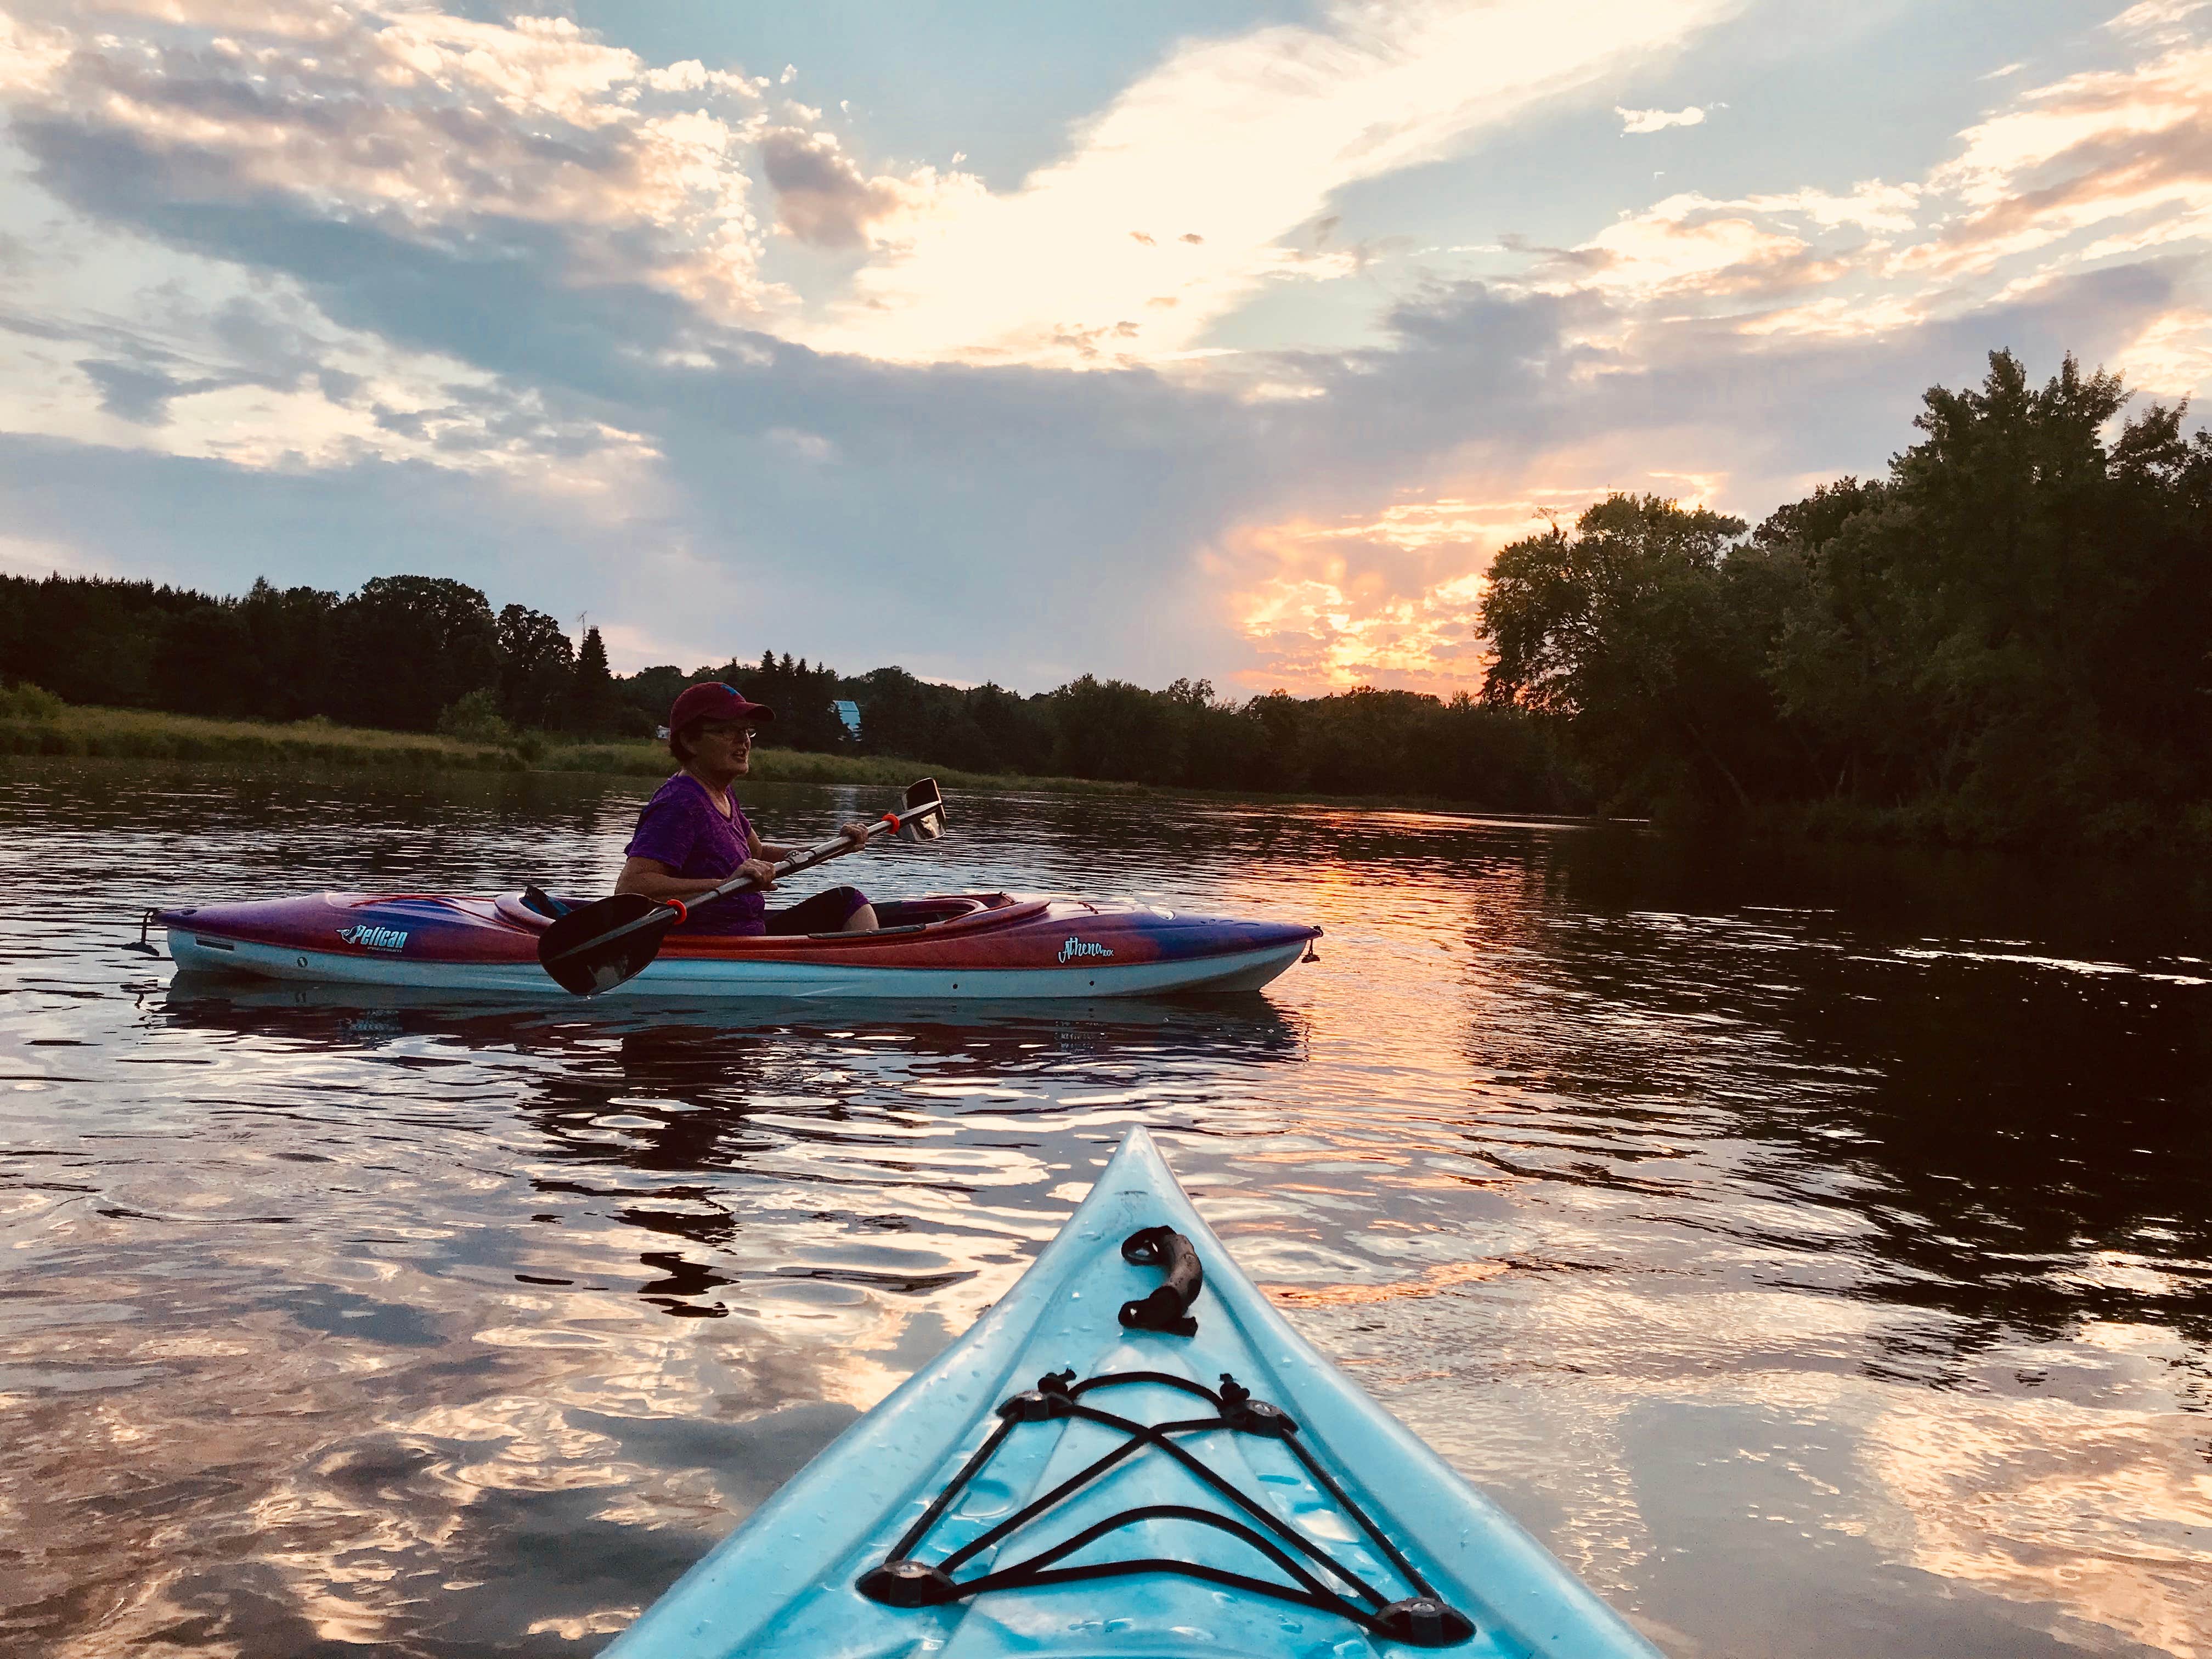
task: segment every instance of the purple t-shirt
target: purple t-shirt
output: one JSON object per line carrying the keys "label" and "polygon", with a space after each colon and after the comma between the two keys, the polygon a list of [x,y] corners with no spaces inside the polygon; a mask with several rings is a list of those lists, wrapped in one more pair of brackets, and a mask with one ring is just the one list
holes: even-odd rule
{"label": "purple t-shirt", "polygon": [[[729,797],[732,817],[724,817],[700,781],[687,772],[678,772],[664,783],[641,811],[635,833],[625,849],[627,856],[647,858],[664,865],[672,875],[688,879],[728,878],[750,857],[750,824],[733,796]],[[765,933],[765,896],[757,887],[730,895],[692,911],[684,930],[742,935]]]}

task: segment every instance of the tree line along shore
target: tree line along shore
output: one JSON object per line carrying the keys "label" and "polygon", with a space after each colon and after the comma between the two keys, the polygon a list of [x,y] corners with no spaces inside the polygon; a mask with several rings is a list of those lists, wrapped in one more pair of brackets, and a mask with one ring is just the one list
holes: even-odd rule
{"label": "tree line along shore", "polygon": [[[1647,814],[1680,823],[1973,844],[2212,844],[2212,435],[2185,432],[2185,405],[2135,408],[2117,377],[2065,364],[2040,387],[2002,351],[1978,389],[1927,392],[1911,443],[1878,479],[1839,478],[1758,525],[1670,501],[1617,495],[1499,551],[1474,622],[1494,653],[1483,684],[1449,698],[1364,686],[1326,696],[1223,698],[1203,679],[1154,690],[1088,674],[1042,694],[937,684],[892,666],[852,677],[786,655],[613,675],[597,629],[574,642],[555,617],[442,577],[381,576],[349,594],[258,582],[241,598],[106,578],[0,578],[0,751],[660,773],[669,763],[650,734],[684,684],[721,678],[780,712],[755,774],[764,781],[903,782],[919,767],[968,787],[1111,787],[1444,801],[1494,811]],[[857,738],[833,708],[842,699],[861,711]]]}
{"label": "tree line along shore", "polygon": [[[663,742],[640,738],[582,738],[527,732],[506,740],[343,726],[319,715],[293,722],[213,719],[155,710],[70,705],[36,685],[0,690],[0,756],[68,757],[489,772],[574,772],[660,780],[674,764]],[[1198,789],[1064,775],[977,773],[945,764],[858,751],[823,752],[761,746],[753,751],[749,778],[763,784],[848,784],[902,787],[928,772],[947,788],[971,791],[1037,791],[1061,793],[1226,795],[1238,799],[1325,800],[1340,804],[1413,807],[1465,805],[1419,796]]]}
{"label": "tree line along shore", "polygon": [[1496,652],[1484,696],[1563,722],[1589,775],[1629,798],[1833,833],[1997,845],[2212,843],[2212,433],[2184,431],[2186,405],[2136,408],[2116,375],[2082,373],[2072,357],[2039,388],[2010,353],[1995,352],[1978,389],[1926,392],[1914,442],[1875,480],[1844,477],[1778,509],[1759,526],[1665,501],[1615,496],[1550,532],[1506,546],[1493,562],[1480,621]]}
{"label": "tree line along shore", "polygon": [[[665,777],[673,766],[664,744],[639,738],[578,739],[527,733],[501,740],[434,732],[420,733],[343,725],[319,715],[290,722],[208,718],[157,710],[71,705],[33,685],[0,690],[0,755],[124,759],[492,772],[568,771],[655,779]],[[755,751],[751,776],[759,782],[903,786],[927,767],[896,757],[763,748]],[[1131,791],[1142,787],[1086,780],[983,775],[939,768],[945,783],[969,789],[1040,788],[1061,792]]]}

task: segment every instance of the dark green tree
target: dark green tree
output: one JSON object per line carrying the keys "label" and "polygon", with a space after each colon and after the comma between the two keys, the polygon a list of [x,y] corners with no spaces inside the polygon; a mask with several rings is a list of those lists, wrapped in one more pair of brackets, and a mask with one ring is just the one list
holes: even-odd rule
{"label": "dark green tree", "polygon": [[674,665],[656,665],[616,681],[616,690],[625,704],[629,725],[640,731],[650,731],[662,725],[677,696],[691,682],[714,678],[712,672],[703,667],[689,675]]}
{"label": "dark green tree", "polygon": [[1085,675],[1048,694],[1055,737],[1050,764],[1053,772],[1080,777],[1147,782],[1179,781],[1188,722],[1179,716],[1187,712],[1143,688],[1124,681]]}
{"label": "dark green tree", "polygon": [[742,668],[734,664],[723,677],[751,700],[775,710],[775,720],[767,738],[776,746],[821,752],[848,747],[848,735],[830,705],[838,695],[838,676],[828,665],[812,666],[787,653],[780,659],[765,650],[757,665]]}
{"label": "dark green tree", "polygon": [[406,730],[430,731],[441,711],[470,691],[496,687],[499,665],[495,623],[483,592],[452,579],[399,575],[371,579],[338,608],[336,622],[340,717],[360,724]]}
{"label": "dark green tree", "polygon": [[2212,441],[2182,434],[2182,410],[2151,404],[2106,441],[2127,398],[2117,376],[2083,374],[2071,357],[2039,388],[2010,352],[1995,352],[1978,390],[1930,389],[1917,423],[1924,438],[1893,459],[1887,481],[1863,486],[1848,480],[1777,512],[1754,538],[1792,578],[1769,671],[1786,717],[1808,732],[1839,796],[1875,808],[1909,810],[1951,835],[1979,841],[2075,835],[2172,810],[2206,793],[2212,730]]}
{"label": "dark green tree", "polygon": [[1730,543],[1747,528],[1742,520],[1655,497],[1616,495],[1583,512],[1571,532],[1559,528],[1510,544],[1496,556],[1478,619],[1498,653],[1484,685],[1486,702],[1567,720],[1577,746],[1629,797],[1684,790],[1750,805],[1747,757],[1771,747],[1773,700],[1762,676],[1767,650],[1760,619],[1734,614],[1723,566]]}
{"label": "dark green tree", "polygon": [[259,578],[237,608],[249,642],[237,672],[251,687],[249,712],[258,718],[289,721],[319,714],[336,717],[341,712],[331,667],[339,656],[337,642],[339,594],[303,586],[281,590]]}
{"label": "dark green tree", "polygon": [[0,678],[35,684],[71,702],[129,707],[161,707],[155,676],[161,640],[175,618],[213,602],[208,596],[142,581],[56,575],[42,579],[0,577]]}
{"label": "dark green tree", "polygon": [[258,712],[252,707],[257,687],[243,671],[251,659],[252,638],[237,601],[201,604],[169,620],[155,647],[152,682],[160,708],[198,715],[232,717]]}
{"label": "dark green tree", "polygon": [[585,735],[610,736],[634,728],[634,718],[624,699],[617,692],[601,633],[596,626],[586,626],[577,655],[565,723],[568,730]]}
{"label": "dark green tree", "polygon": [[501,609],[495,626],[499,659],[499,706],[502,717],[518,727],[547,730],[558,727],[565,719],[576,680],[576,653],[566,634],[553,617],[516,603]]}

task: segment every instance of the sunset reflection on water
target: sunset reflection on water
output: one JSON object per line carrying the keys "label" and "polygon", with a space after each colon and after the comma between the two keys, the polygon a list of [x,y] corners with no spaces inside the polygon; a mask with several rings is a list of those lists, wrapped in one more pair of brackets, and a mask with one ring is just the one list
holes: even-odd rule
{"label": "sunset reflection on water", "polygon": [[[2205,1206],[2212,1047],[2204,893],[2149,872],[2021,872],[1993,861],[1867,854],[1683,859],[1629,833],[1420,814],[1000,796],[957,803],[957,839],[846,867],[879,896],[995,884],[1321,921],[1320,956],[1262,995],[1216,1003],[945,1008],[506,1006],[186,981],[122,948],[147,904],[339,886],[473,890],[605,879],[641,789],[584,779],[372,780],[33,763],[0,775],[6,842],[0,1136],[0,1643],[12,1651],[293,1654],[325,1641],[432,1654],[590,1652],[817,1449],[1006,1291],[1131,1123],[1146,1123],[1242,1265],[1322,1347],[1675,1654],[1994,1654],[2212,1650],[2212,1245]],[[867,792],[758,790],[769,834],[832,823]]]}

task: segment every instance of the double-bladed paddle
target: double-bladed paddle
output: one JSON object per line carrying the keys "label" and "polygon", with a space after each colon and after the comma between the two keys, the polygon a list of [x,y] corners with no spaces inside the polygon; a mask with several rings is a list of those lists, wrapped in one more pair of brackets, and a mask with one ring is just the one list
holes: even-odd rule
{"label": "double-bladed paddle", "polygon": [[[686,918],[689,909],[756,884],[753,876],[741,874],[690,901],[661,901],[635,894],[619,894],[581,907],[554,921],[541,936],[538,955],[549,975],[568,991],[581,996],[595,995],[632,978],[654,959],[668,932]],[[772,866],[776,879],[817,866],[858,849],[884,829],[911,842],[934,841],[945,834],[945,806],[935,780],[924,778],[906,789],[902,808],[866,825],[866,836],[857,842],[843,835],[792,855]]]}

